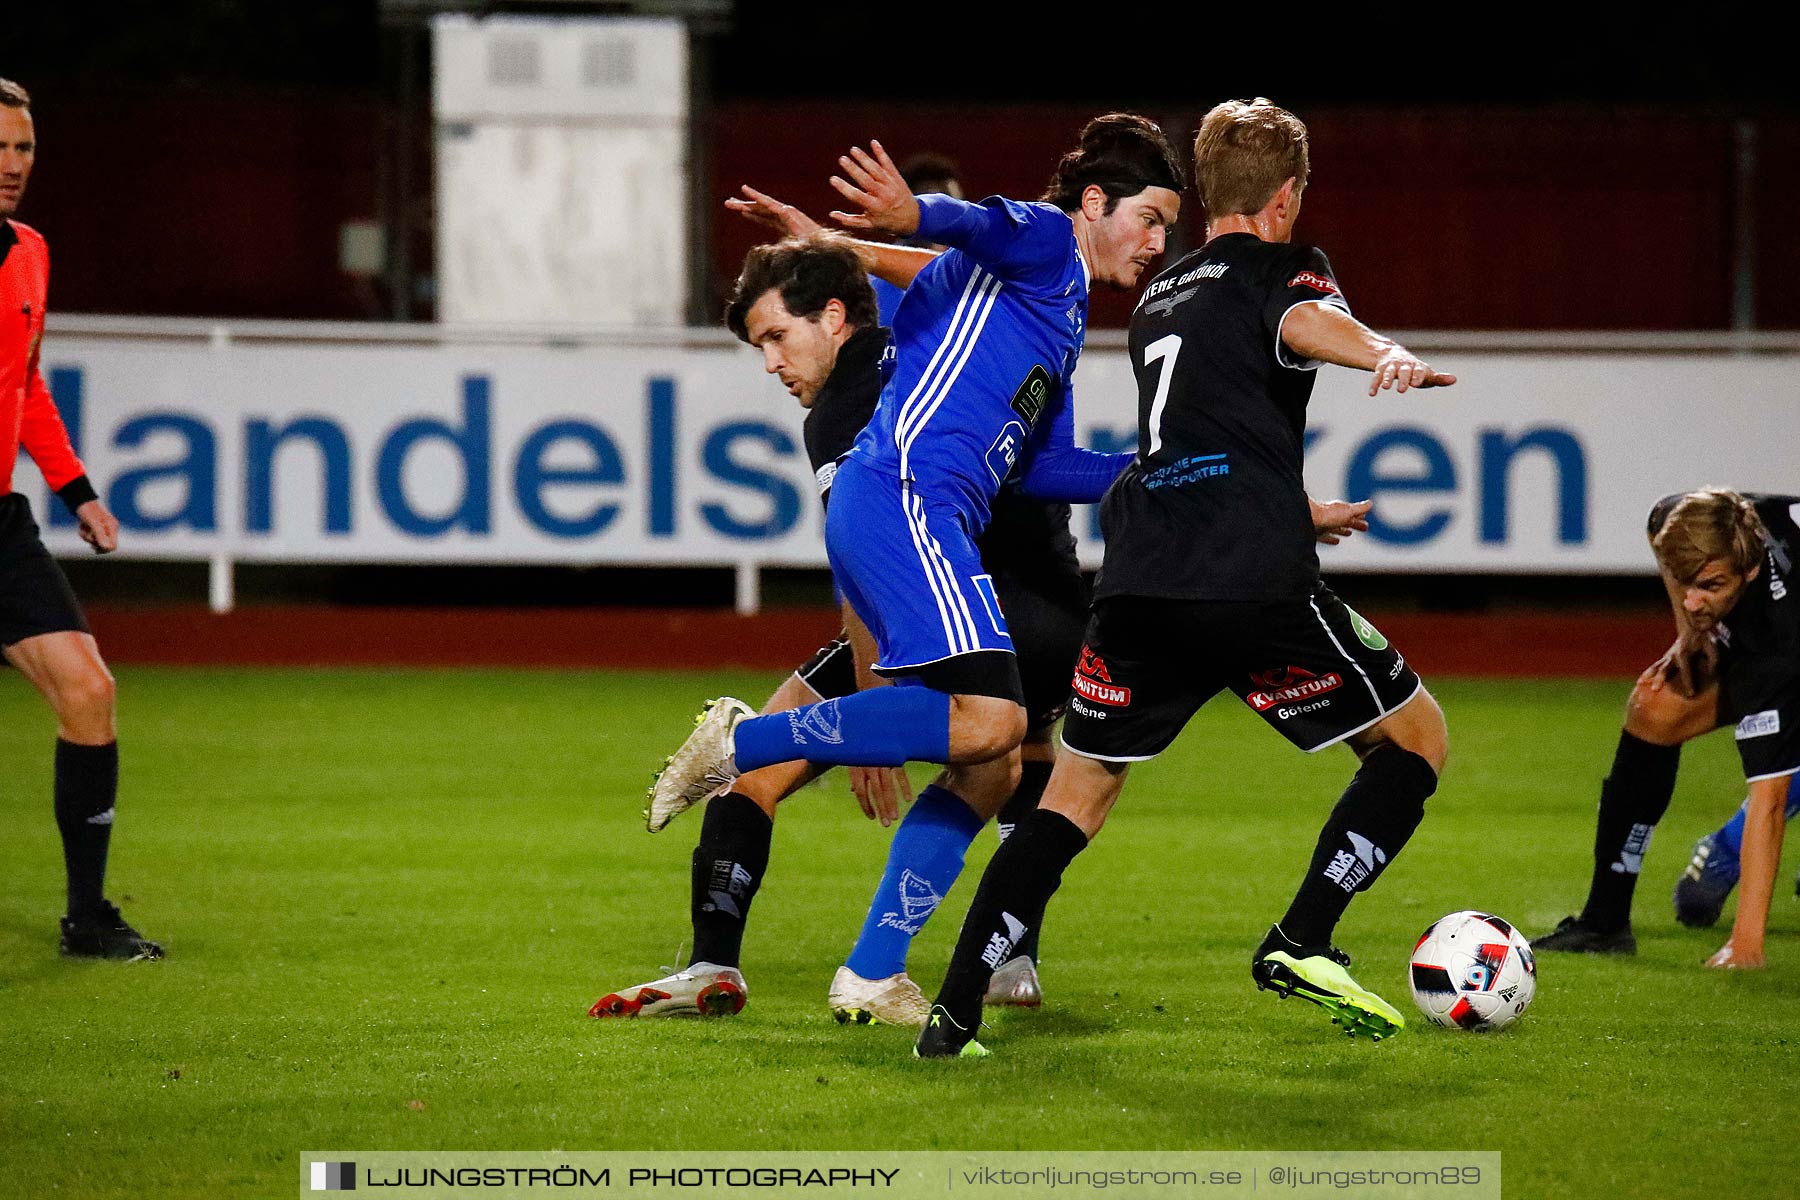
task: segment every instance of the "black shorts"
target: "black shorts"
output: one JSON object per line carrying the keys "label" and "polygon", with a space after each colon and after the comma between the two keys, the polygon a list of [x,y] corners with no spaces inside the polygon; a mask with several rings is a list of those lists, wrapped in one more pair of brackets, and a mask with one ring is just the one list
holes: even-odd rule
{"label": "black shorts", "polygon": [[821,700],[838,698],[852,694],[858,690],[853,654],[846,634],[841,631],[837,636],[818,650],[793,673]]}
{"label": "black shorts", "polygon": [[44,546],[26,498],[16,492],[0,497],[0,646],[10,646],[29,637],[61,632],[90,632],[86,619],[62,570]]}
{"label": "black shorts", "polygon": [[1073,562],[1064,567],[1028,572],[994,571],[994,586],[1014,642],[1029,730],[1036,733],[1049,728],[1062,716],[1068,704],[1070,675],[1078,658],[1089,617],[1089,585]]}
{"label": "black shorts", "polygon": [[[1025,572],[996,571],[992,580],[1016,649],[1016,662],[988,661],[974,664],[994,676],[993,680],[927,677],[929,669],[911,672],[941,690],[1007,695],[1007,690],[985,690],[1016,686],[1019,692],[1010,698],[1022,699],[1032,732],[1049,728],[1062,716],[1069,697],[1069,677],[1079,653],[1087,619],[1088,584],[1072,562],[1066,569]],[[843,696],[857,690],[854,660],[847,638],[841,632],[794,672],[821,700]],[[1002,678],[1010,666],[1017,684],[1009,685]],[[958,659],[988,659],[985,655],[961,655]],[[994,660],[1014,660],[1014,655],[995,655]],[[941,666],[949,667],[959,662],[955,658]]]}
{"label": "black shorts", "polygon": [[1097,602],[1077,669],[1061,740],[1068,749],[1085,757],[1126,762],[1150,759],[1166,748],[1200,707],[1221,690],[1230,689],[1295,746],[1312,753],[1365,729],[1405,705],[1421,687],[1418,677],[1378,631],[1322,585],[1308,599],[1288,602],[1224,602],[1116,596]]}
{"label": "black shorts", "polygon": [[1719,718],[1722,725],[1732,725],[1747,782],[1775,778],[1800,773],[1800,665],[1765,657],[1752,660],[1725,649],[1720,666]]}

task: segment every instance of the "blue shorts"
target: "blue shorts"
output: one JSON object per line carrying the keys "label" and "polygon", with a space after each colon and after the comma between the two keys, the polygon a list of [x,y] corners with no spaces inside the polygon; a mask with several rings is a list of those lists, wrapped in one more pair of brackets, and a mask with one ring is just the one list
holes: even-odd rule
{"label": "blue shorts", "polygon": [[993,662],[981,675],[1010,674],[1011,684],[940,689],[1015,696],[1019,689],[1012,642],[990,574],[986,572],[962,514],[953,506],[930,500],[913,491],[911,486],[853,458],[844,460],[834,478],[826,525],[827,548],[835,582],[875,637],[881,656],[874,669],[885,675],[915,675],[935,687],[934,676],[964,677],[948,664],[974,654],[980,663]]}

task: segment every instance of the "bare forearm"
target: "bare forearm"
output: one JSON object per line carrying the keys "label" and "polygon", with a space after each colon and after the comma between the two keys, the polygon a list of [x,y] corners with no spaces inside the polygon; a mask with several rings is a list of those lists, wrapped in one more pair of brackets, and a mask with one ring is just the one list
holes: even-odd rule
{"label": "bare forearm", "polygon": [[904,290],[924,267],[938,256],[939,252],[905,245],[858,240],[853,243],[862,265],[869,273],[898,288]]}
{"label": "bare forearm", "polygon": [[1659,569],[1659,575],[1670,603],[1678,637],[1685,641],[1693,631],[1692,620],[1683,602],[1684,592],[1682,585],[1672,578],[1668,571]]}
{"label": "bare forearm", "polygon": [[1382,357],[1398,345],[1394,341],[1368,328],[1347,312],[1332,304],[1310,303],[1297,306],[1287,314],[1281,330],[1282,341],[1298,356],[1358,369],[1373,370]]}
{"label": "bare forearm", "polygon": [[1788,779],[1783,777],[1751,783],[1740,854],[1741,869],[1739,901],[1731,941],[1740,954],[1750,951],[1761,952],[1785,831],[1784,808]]}
{"label": "bare forearm", "polygon": [[1391,388],[1402,394],[1412,388],[1442,387],[1456,384],[1457,376],[1437,371],[1399,344],[1365,327],[1345,310],[1333,304],[1306,301],[1287,310],[1279,329],[1281,340],[1290,351],[1307,359],[1371,371],[1370,397]]}

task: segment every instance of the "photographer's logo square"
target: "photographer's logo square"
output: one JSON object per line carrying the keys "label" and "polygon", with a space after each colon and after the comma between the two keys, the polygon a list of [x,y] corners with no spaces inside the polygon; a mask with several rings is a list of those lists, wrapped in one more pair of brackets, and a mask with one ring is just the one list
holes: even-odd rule
{"label": "photographer's logo square", "polygon": [[311,1166],[311,1191],[324,1191],[356,1190],[356,1165],[352,1162],[313,1162]]}

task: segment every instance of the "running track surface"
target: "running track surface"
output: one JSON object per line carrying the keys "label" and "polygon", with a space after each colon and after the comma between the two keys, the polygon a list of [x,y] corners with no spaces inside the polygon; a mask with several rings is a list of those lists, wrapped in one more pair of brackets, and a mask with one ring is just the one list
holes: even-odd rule
{"label": "running track surface", "polygon": [[[87,613],[106,659],[120,664],[333,666],[350,665],[653,669],[704,669],[721,665],[776,670],[797,666],[838,629],[834,613],[823,609],[776,610],[749,617],[714,609],[418,609],[312,606],[248,607],[220,616],[198,607],[94,606]],[[1647,611],[1571,611],[1503,610],[1491,613],[1368,613],[1421,674],[1504,677],[1633,676],[1657,658],[1673,638],[1668,615]]]}

